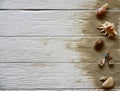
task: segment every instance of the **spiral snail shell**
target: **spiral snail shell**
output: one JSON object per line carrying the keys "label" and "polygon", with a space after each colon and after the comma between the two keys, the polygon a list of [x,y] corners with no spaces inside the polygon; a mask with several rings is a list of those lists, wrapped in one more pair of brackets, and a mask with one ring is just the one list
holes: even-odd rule
{"label": "spiral snail shell", "polygon": [[98,10],[97,8],[96,14],[99,16],[101,16],[105,14],[107,10],[108,4],[107,2],[106,4],[102,5]]}

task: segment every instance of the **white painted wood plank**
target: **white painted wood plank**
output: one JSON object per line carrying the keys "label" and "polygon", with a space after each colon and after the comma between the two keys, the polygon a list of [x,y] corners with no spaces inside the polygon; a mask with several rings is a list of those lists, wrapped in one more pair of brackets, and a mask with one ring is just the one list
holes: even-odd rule
{"label": "white painted wood plank", "polygon": [[[24,11],[0,11],[0,35],[3,36],[46,36],[51,35],[55,36],[60,35],[64,36],[65,35],[74,35],[78,33],[82,34],[82,27],[87,21],[87,15],[92,11],[87,12],[83,11],[74,11],[76,12],[70,11],[41,11],[37,12],[33,11],[28,12]],[[81,13],[78,15],[80,15],[79,17],[75,17],[74,13]],[[86,17],[85,17],[83,13],[85,13]],[[72,26],[75,25],[76,27]],[[81,27],[81,28],[79,27],[80,25]],[[91,22],[93,22],[92,20]],[[79,22],[81,23],[78,23]]]}
{"label": "white painted wood plank", "polygon": [[[100,89],[92,88],[71,88],[73,89],[67,88],[52,88],[50,89],[44,88],[42,89],[38,89],[30,90],[29,88],[29,91],[59,91],[57,90],[64,91],[104,91],[104,89]],[[117,88],[115,89],[110,90],[113,91],[120,91],[119,87],[117,90]],[[9,91],[7,90],[0,90],[1,91]],[[14,91],[19,91],[17,90],[11,90]],[[25,90],[19,90],[22,91],[27,91]]]}
{"label": "white painted wood plank", "polygon": [[[96,1],[98,0],[83,0],[85,1],[81,0],[68,0],[70,1],[66,0],[59,0],[61,1],[57,0],[1,0],[0,3],[0,8],[3,9],[89,9],[93,8],[94,3],[98,2]],[[86,6],[88,7],[85,7]]]}
{"label": "white painted wood plank", "polygon": [[[53,64],[47,63],[16,63],[10,64],[6,63],[4,64],[0,64],[0,88],[3,89],[29,89],[46,88],[95,88],[95,87],[92,81],[94,80],[92,78],[87,76],[85,71],[83,71],[74,67],[74,64],[66,63],[51,63]],[[76,79],[79,78],[80,82],[76,82]],[[79,65],[82,66],[84,66],[84,64]],[[86,85],[83,85],[84,84]]]}
{"label": "white painted wood plank", "polygon": [[[92,76],[89,75],[90,71],[86,71],[82,69],[83,67],[89,65],[87,64],[83,64],[79,63],[73,64],[75,63],[1,63],[0,66],[0,88],[3,89],[30,89],[51,88],[101,88],[100,86],[98,87],[93,83],[94,81],[92,77]],[[96,71],[96,70],[91,71],[94,72],[95,76],[97,73],[98,78],[102,76],[103,75],[105,75],[104,72],[101,71],[101,73],[97,72]],[[117,73],[118,77],[120,74],[119,69]],[[96,66],[97,68],[97,64],[92,64],[92,66]],[[114,72],[109,72],[112,74],[114,74]],[[119,86],[119,83],[118,85],[116,81],[116,85]],[[100,85],[101,82],[100,81],[98,85]],[[117,69],[116,67],[113,69]],[[115,64],[118,65],[120,64]]]}
{"label": "white painted wood plank", "polygon": [[[77,10],[79,11],[37,11],[39,12],[33,11],[28,11],[30,12],[22,11],[0,11],[0,36],[79,36],[85,32],[86,31],[85,35],[86,34],[94,34],[96,35],[97,33],[100,34],[97,30],[95,26],[96,26],[97,22],[96,18],[95,19],[91,18],[90,19],[90,15],[96,17],[95,14],[95,11],[81,11]],[[105,16],[109,18],[113,16],[110,15],[113,15],[115,13],[119,14],[119,11],[110,11],[107,16]],[[116,17],[112,19],[113,23],[118,23],[120,22],[118,18],[117,19],[116,18]],[[88,23],[90,24],[88,27]],[[107,18],[105,19],[108,20]]]}
{"label": "white painted wood plank", "polygon": [[57,0],[1,0],[0,3],[0,8],[3,9],[96,9],[96,7],[100,7],[101,5],[105,3],[109,3],[110,10],[111,9],[120,9],[118,8],[120,5],[120,1],[118,0],[68,0],[70,1],[66,0],[59,0],[61,1]]}
{"label": "white painted wood plank", "polygon": [[[86,38],[76,37],[69,37],[63,38],[58,37],[54,38],[38,37],[0,37],[0,62],[82,62],[80,61],[84,60],[84,63],[95,62],[95,63],[99,61],[95,61],[102,58],[105,52],[105,51],[109,49],[113,53],[112,56],[115,57],[114,61],[117,62],[119,62],[119,58],[114,56],[119,56],[118,53],[120,52],[119,49],[119,40],[112,40],[114,41],[104,38],[106,37],[93,37],[95,38],[90,37]],[[104,51],[98,52],[95,51],[93,47],[95,42],[99,39],[101,39],[105,42]]]}

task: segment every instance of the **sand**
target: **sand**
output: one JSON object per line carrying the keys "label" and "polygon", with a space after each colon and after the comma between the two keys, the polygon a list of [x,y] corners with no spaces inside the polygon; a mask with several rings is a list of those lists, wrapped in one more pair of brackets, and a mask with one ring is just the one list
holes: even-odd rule
{"label": "sand", "polygon": [[[95,85],[99,88],[101,88],[101,86],[102,82],[98,79],[103,76],[109,76],[107,77],[113,76],[114,80],[115,80],[115,84],[114,88],[116,88],[120,87],[120,57],[118,49],[120,49],[120,42],[119,44],[120,38],[118,37],[114,39],[109,39],[101,34],[96,28],[96,25],[98,21],[103,22],[106,20],[115,24],[117,32],[119,29],[117,29],[117,28],[119,24],[118,20],[120,19],[120,11],[112,11],[115,9],[120,9],[120,1],[118,0],[98,0],[98,2],[94,8],[96,8],[96,9],[102,5],[106,3],[109,3],[109,9],[104,17],[100,18],[100,19],[96,17],[96,15],[92,13],[91,15],[86,16],[88,19],[89,20],[86,25],[84,25],[85,27],[82,32],[89,35],[89,37],[95,36],[100,37],[102,37],[102,39],[105,43],[105,47],[100,51],[95,51],[93,47],[94,45],[94,44],[98,38],[88,39],[89,40],[82,38],[76,41],[77,46],[73,48],[70,49],[72,49],[78,52],[84,56],[89,57],[91,57],[91,59],[88,59],[88,60],[84,58],[82,60],[80,57],[80,62],[87,63],[91,63],[86,65],[88,66],[83,67],[83,70],[87,70],[87,75],[91,76],[94,80]],[[114,64],[113,66],[109,66],[107,62],[103,68],[100,68],[98,65],[99,60],[103,59],[104,57],[104,53],[107,51],[105,50],[109,50],[111,51],[111,55],[113,58]],[[79,70],[79,64],[77,65],[74,66],[77,67]],[[79,14],[77,12],[76,16],[77,18]],[[70,48],[70,46],[68,47]],[[113,13],[114,12],[116,13]],[[91,21],[92,20],[92,23]]]}

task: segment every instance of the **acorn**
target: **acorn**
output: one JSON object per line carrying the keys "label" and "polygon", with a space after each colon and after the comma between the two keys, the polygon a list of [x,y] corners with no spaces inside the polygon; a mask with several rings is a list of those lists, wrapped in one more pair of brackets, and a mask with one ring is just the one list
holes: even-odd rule
{"label": "acorn", "polygon": [[105,14],[107,10],[108,4],[107,2],[106,4],[102,5],[98,10],[97,8],[96,14],[99,16],[101,16]]}
{"label": "acorn", "polygon": [[104,42],[100,39],[97,41],[96,42],[94,46],[94,49],[98,51],[99,51],[103,48],[104,44]]}

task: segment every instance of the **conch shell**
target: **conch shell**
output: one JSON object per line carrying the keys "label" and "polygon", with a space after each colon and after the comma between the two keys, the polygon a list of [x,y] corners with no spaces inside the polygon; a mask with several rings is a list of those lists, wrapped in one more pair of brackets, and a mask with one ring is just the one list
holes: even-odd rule
{"label": "conch shell", "polygon": [[101,33],[105,33],[103,34],[109,37],[108,38],[112,37],[112,38],[118,34],[115,29],[115,25],[114,24],[107,21],[106,21],[102,24],[100,23],[97,27],[100,31],[101,29]]}

